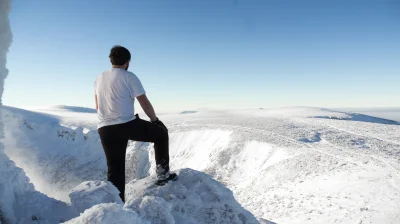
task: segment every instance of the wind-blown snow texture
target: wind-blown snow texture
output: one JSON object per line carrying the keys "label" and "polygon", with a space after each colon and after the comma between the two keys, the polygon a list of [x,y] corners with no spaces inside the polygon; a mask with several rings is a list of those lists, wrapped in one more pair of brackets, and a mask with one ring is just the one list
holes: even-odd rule
{"label": "wind-blown snow texture", "polygon": [[[84,211],[82,216],[70,221],[87,220],[105,222],[115,213],[119,217],[130,217],[135,220],[156,222],[158,213],[168,222],[182,223],[181,216],[194,222],[202,222],[196,219],[208,200],[196,199],[202,186],[207,195],[220,194],[214,192],[226,192],[224,185],[232,191],[236,201],[228,200],[227,206],[241,205],[256,216],[262,224],[271,221],[282,223],[400,223],[400,213],[400,126],[389,120],[315,108],[287,108],[276,110],[220,111],[199,112],[192,114],[163,115],[162,119],[170,129],[171,168],[180,172],[182,177],[177,182],[157,190],[152,189],[145,184],[154,172],[154,152],[150,143],[131,142],[128,147],[126,165],[128,202],[123,206],[117,202],[98,205]],[[68,107],[60,107],[33,112],[7,107],[2,110],[6,133],[4,142],[7,155],[26,171],[27,175],[41,192],[64,201],[69,202],[69,192],[84,181],[98,181],[93,183],[102,183],[105,178],[106,167],[104,155],[95,126],[95,113],[77,111]],[[210,191],[209,177],[186,168],[194,169],[206,173],[218,181]],[[208,179],[198,189],[194,180]],[[172,200],[166,195],[171,191],[178,199]],[[179,213],[174,208],[193,208]],[[97,194],[89,194],[90,206],[99,202],[91,201],[90,197]],[[72,201],[75,212],[82,212]],[[184,193],[183,197],[177,197],[178,192]],[[71,210],[69,217],[77,216]],[[222,203],[217,206],[221,212]],[[40,213],[44,218],[48,213]],[[66,216],[58,219],[68,220]],[[158,208],[155,212],[149,208]],[[86,118],[83,123],[81,116]]]}

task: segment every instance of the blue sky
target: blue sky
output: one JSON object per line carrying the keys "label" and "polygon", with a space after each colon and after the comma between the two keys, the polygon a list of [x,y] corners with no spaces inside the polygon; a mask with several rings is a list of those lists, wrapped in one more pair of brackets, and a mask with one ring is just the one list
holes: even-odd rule
{"label": "blue sky", "polygon": [[14,37],[8,58],[9,76],[6,80],[3,102],[7,105],[26,107],[50,105],[69,105],[93,107],[93,84],[97,75],[110,67],[108,56],[110,48],[117,43],[127,47],[133,56],[130,68],[141,80],[153,105],[158,111],[204,108],[247,108],[295,106],[340,107],[400,107],[400,3],[395,0],[358,1],[347,0],[327,1],[209,0],[159,0],[137,1],[119,0],[111,1],[45,0],[37,1],[21,0],[13,2],[10,18]]}

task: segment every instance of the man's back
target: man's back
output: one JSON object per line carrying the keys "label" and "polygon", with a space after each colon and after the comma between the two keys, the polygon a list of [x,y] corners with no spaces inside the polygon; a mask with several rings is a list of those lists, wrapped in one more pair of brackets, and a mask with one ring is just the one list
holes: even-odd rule
{"label": "man's back", "polygon": [[[109,57],[113,68],[105,72],[98,76],[95,82],[95,98],[96,108],[98,112],[98,131],[107,161],[107,180],[114,184],[120,192],[120,196],[123,201],[125,200],[125,160],[128,141],[150,142],[154,143],[154,149],[157,179],[155,184],[159,185],[163,185],[170,181],[177,180],[177,175],[170,172],[169,163],[169,142],[168,129],[157,117],[153,107],[146,95],[140,80],[132,73],[127,71],[129,67],[131,56],[129,50],[122,46],[116,45],[111,49]],[[136,97],[143,110],[150,119],[151,122],[140,119],[139,116],[134,116],[134,103]]]}
{"label": "man's back", "polygon": [[139,79],[132,73],[120,68],[112,68],[98,76],[95,83],[95,95],[97,96],[98,108],[97,116],[99,121],[98,128],[105,126],[124,123],[128,122],[135,119],[134,112],[134,99],[138,96],[146,93]]}

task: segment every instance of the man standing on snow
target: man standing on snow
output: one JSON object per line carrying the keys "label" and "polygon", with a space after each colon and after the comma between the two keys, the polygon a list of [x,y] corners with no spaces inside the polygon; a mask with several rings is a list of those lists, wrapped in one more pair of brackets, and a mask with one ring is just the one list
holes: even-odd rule
{"label": "man standing on snow", "polygon": [[[114,46],[111,50],[109,57],[112,65],[111,69],[104,72],[98,76],[95,82],[95,98],[98,121],[98,131],[107,160],[108,172],[108,180],[114,184],[120,192],[120,197],[124,202],[125,180],[125,162],[126,148],[129,140],[154,143],[157,179],[155,184],[163,185],[170,180],[176,180],[178,175],[169,172],[169,142],[168,131],[165,125],[158,119],[141,83],[137,76],[131,72],[127,71],[131,58],[130,52],[125,48],[121,46]],[[135,98],[138,100],[146,115],[150,118],[151,122],[140,119],[138,115],[134,115],[134,104]]]}

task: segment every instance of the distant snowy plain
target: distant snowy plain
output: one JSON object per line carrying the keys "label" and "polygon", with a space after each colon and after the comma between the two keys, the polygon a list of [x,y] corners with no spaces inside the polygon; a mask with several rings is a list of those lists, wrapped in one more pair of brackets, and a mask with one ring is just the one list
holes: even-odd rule
{"label": "distant snowy plain", "polygon": [[[358,113],[342,112],[318,108],[291,108],[256,110],[210,111],[195,111],[173,114],[164,114],[160,117],[170,130],[170,152],[172,169],[182,173],[182,178],[164,188],[154,190],[149,185],[154,174],[154,154],[151,143],[130,142],[126,157],[127,193],[131,199],[124,205],[119,202],[114,189],[104,182],[106,175],[106,164],[96,127],[96,115],[93,109],[75,107],[57,106],[31,111],[8,107],[3,107],[4,137],[5,154],[24,171],[36,190],[59,201],[60,211],[55,208],[53,219],[50,210],[35,211],[19,214],[20,220],[28,221],[34,215],[50,223],[71,220],[67,223],[107,223],[113,219],[112,213],[121,218],[118,223],[131,223],[126,220],[135,220],[139,223],[214,223],[268,223],[272,221],[278,223],[400,223],[400,124],[389,117],[379,118]],[[99,192],[109,192],[108,196],[90,189],[85,192],[75,187],[88,180],[88,186],[103,186]],[[71,195],[82,197],[89,195],[86,205],[72,207],[77,203]],[[104,195],[103,204],[95,200],[93,195]],[[62,217],[61,210],[68,211]]]}

